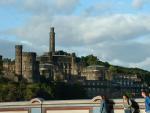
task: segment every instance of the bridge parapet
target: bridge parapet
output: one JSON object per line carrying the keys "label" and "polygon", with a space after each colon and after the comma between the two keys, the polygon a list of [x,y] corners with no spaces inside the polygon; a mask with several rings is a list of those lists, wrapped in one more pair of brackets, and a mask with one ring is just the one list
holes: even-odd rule
{"label": "bridge parapet", "polygon": [[[6,102],[0,103],[0,113],[99,113],[99,108],[100,102],[94,102],[91,100],[67,100],[49,101],[45,101],[42,99],[37,98],[35,99],[30,100],[32,101],[16,102]],[[114,104],[113,105],[112,113],[124,113],[123,108],[123,106],[122,99],[115,99],[111,100]],[[145,109],[144,104],[144,99],[135,99],[135,100],[138,104],[140,108],[140,113],[145,113],[144,110]]]}

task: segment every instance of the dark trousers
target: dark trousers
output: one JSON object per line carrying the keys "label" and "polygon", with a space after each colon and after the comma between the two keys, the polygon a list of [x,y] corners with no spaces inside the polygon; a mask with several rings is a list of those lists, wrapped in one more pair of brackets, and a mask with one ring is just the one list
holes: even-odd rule
{"label": "dark trousers", "polygon": [[132,109],[126,109],[125,108],[124,113],[132,113],[131,110]]}

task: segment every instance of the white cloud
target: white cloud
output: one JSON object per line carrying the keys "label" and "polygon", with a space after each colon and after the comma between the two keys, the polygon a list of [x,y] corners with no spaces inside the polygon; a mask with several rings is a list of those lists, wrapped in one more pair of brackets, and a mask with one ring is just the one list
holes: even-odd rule
{"label": "white cloud", "polygon": [[0,5],[11,5],[17,2],[17,0],[0,0]]}
{"label": "white cloud", "polygon": [[142,8],[146,5],[150,3],[150,1],[148,0],[133,0],[132,3],[132,5],[133,7],[138,9]]}
{"label": "white cloud", "polygon": [[0,55],[2,55],[4,57],[10,58],[14,58],[15,53],[14,49],[11,48],[14,48],[15,42],[10,41],[6,40],[4,40],[0,39],[0,49],[1,47],[0,51]]}
{"label": "white cloud", "polygon": [[83,13],[82,11],[83,15],[87,15],[98,14],[100,15],[106,13],[106,12],[110,12],[115,6],[116,5],[118,4],[115,4],[110,1],[108,2],[106,1],[102,3],[100,2],[101,3],[92,4],[84,10],[83,9]]}
{"label": "white cloud", "polygon": [[[15,29],[12,33],[18,37],[18,40],[21,40],[32,43],[33,45],[37,47],[47,45],[47,49],[48,48],[49,34],[49,25],[53,25],[56,29],[55,28],[56,36],[56,43],[57,47],[55,48],[68,48],[67,51],[70,48],[74,48],[78,47],[82,49],[86,47],[89,49],[84,50],[90,53],[91,51],[88,50],[91,50],[96,49],[96,50],[92,52],[98,53],[97,55],[103,56],[105,60],[109,60],[110,61],[117,58],[121,61],[121,59],[127,62],[136,62],[142,59],[133,56],[136,54],[136,48],[137,49],[142,52],[144,49],[144,53],[149,51],[145,50],[147,46],[143,45],[139,42],[135,41],[139,38],[142,38],[147,37],[150,33],[150,29],[149,25],[150,21],[150,17],[149,16],[145,16],[143,21],[143,16],[137,15],[123,15],[119,14],[121,15],[114,15],[103,17],[88,17],[85,19],[84,17],[68,16],[57,16],[53,17],[50,22],[46,17],[39,18],[39,16],[32,18],[28,24],[22,27]],[[140,58],[141,58],[145,57],[140,55],[142,54],[137,54]],[[81,53],[79,49],[77,53]],[[143,55],[147,55],[148,54],[142,53]],[[98,50],[101,49],[100,52]]]}
{"label": "white cloud", "polygon": [[58,15],[59,14],[71,14],[76,8],[80,2],[80,0],[43,0],[45,1],[39,0],[0,0],[0,5],[3,6],[8,6],[12,8],[12,7],[17,9],[19,11],[17,12],[30,13],[33,15],[47,15],[52,16],[56,14]]}
{"label": "white cloud", "polygon": [[[150,46],[149,44],[150,40],[148,40],[150,36],[150,16],[139,15],[131,14],[115,14],[104,16],[73,16],[72,14],[76,8],[79,3],[79,0],[60,0],[41,2],[41,0],[26,0],[21,2],[22,5],[18,6],[19,9],[26,12],[33,13],[33,15],[27,20],[25,24],[16,28],[10,29],[6,32],[6,31],[0,34],[6,33],[12,35],[16,37],[18,42],[25,44],[25,51],[35,51],[40,54],[43,52],[48,51],[49,39],[49,34],[50,26],[54,26],[56,34],[56,49],[63,49],[71,52],[75,51],[79,55],[95,54],[102,60],[110,62],[117,65],[130,66],[138,66],[142,68],[150,70],[150,68],[146,62],[149,61],[150,53],[149,50]],[[2,44],[2,46],[8,50],[13,50],[9,47],[7,47]],[[0,51],[6,55],[9,55],[4,51]],[[6,41],[4,45],[7,45]],[[100,6],[96,8],[101,8]],[[16,44],[13,43],[9,45]]]}
{"label": "white cloud", "polygon": [[149,66],[150,68],[150,57],[146,57],[148,58],[143,59],[143,61],[136,63],[130,63],[129,66],[132,67],[137,67],[142,68],[148,70],[150,70]]}
{"label": "white cloud", "polygon": [[133,7],[137,8],[141,8],[143,5],[143,0],[133,0],[132,4],[133,6]]}

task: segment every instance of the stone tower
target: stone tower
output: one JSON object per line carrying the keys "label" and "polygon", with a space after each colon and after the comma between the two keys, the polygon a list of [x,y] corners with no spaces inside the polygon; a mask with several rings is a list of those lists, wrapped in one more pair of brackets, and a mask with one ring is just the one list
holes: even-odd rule
{"label": "stone tower", "polygon": [[36,59],[36,53],[32,52],[23,52],[22,59],[22,63],[23,67],[22,68],[22,72],[23,78],[27,80],[27,82],[31,83],[32,82],[38,81],[39,77],[37,72],[39,71],[38,65]]}
{"label": "stone tower", "polygon": [[76,64],[76,59],[75,61],[76,57],[76,54],[74,53],[71,54],[71,60],[72,58],[71,63],[71,74],[74,75],[78,75],[77,68],[78,66]]}
{"label": "stone tower", "polygon": [[0,54],[0,75],[1,73],[1,72],[3,68],[3,58]]}
{"label": "stone tower", "polygon": [[50,52],[54,53],[55,51],[55,36],[54,27],[51,27],[50,30],[50,39],[49,52]]}
{"label": "stone tower", "polygon": [[16,53],[15,58],[15,74],[19,76],[22,76],[22,45],[16,45],[15,48],[15,55]]}

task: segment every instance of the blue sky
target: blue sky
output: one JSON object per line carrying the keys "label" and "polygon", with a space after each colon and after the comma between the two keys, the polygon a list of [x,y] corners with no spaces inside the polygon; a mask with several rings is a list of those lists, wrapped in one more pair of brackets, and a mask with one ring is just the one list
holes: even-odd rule
{"label": "blue sky", "polygon": [[0,0],[0,53],[5,57],[14,58],[14,44],[24,44],[24,51],[35,51],[39,56],[44,52],[48,51],[49,32],[49,28],[53,26],[55,27],[56,37],[56,46],[57,50],[62,49],[69,52],[73,52],[75,51],[78,56],[81,56],[91,54],[97,55],[99,59],[103,61],[107,61],[113,64],[118,65],[130,67],[138,67],[146,70],[150,70],[150,50],[149,52],[150,44],[150,1],[148,0]]}

